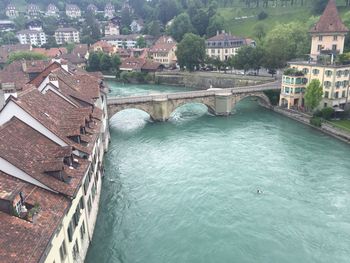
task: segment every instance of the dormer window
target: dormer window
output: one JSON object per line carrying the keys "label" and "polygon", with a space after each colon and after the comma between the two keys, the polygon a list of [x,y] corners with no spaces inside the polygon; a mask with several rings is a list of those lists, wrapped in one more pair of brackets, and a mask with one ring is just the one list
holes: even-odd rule
{"label": "dormer window", "polygon": [[86,130],[85,127],[81,126],[80,129],[80,133],[84,135],[86,134]]}

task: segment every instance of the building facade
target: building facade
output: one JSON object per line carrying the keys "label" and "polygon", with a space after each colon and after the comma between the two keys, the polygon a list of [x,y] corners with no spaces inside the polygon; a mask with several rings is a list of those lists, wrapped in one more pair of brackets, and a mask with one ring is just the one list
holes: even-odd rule
{"label": "building facade", "polygon": [[8,4],[5,11],[6,16],[12,19],[16,18],[17,16],[18,18],[19,13],[17,9],[16,10],[16,6],[12,4]]}
{"label": "building facade", "polygon": [[79,31],[74,28],[60,28],[55,31],[55,39],[57,44],[60,45],[64,44],[65,43],[80,43],[80,36]]}
{"label": "building facade", "polygon": [[39,16],[40,12],[40,9],[38,5],[34,4],[29,4],[27,7],[27,15],[30,16],[35,17]]}
{"label": "building facade", "polygon": [[56,17],[59,16],[59,9],[54,4],[50,3],[47,7],[46,16],[52,16]]}
{"label": "building facade", "polygon": [[116,36],[120,35],[120,29],[119,24],[112,21],[109,21],[107,25],[105,27],[105,36]]}
{"label": "building facade", "polygon": [[28,44],[36,46],[41,46],[47,43],[46,34],[41,30],[21,30],[16,33],[16,35],[18,39],[21,44]]}
{"label": "building facade", "polygon": [[291,109],[304,109],[304,97],[307,86],[311,81],[315,79],[319,81],[323,89],[323,99],[318,108],[330,107],[344,109],[348,103],[349,94],[350,68],[350,63],[343,64],[336,58],[343,53],[345,36],[348,30],[342,22],[337,11],[335,0],[330,0],[323,14],[318,22],[310,31],[312,43],[311,46],[310,61],[289,62],[290,69],[285,71],[282,80],[281,92],[279,105]]}
{"label": "building facade", "polygon": [[236,55],[239,49],[243,46],[250,45],[255,46],[255,42],[249,39],[247,39],[235,36],[232,35],[223,31],[222,33],[217,32],[217,35],[206,40],[205,45],[206,43],[206,55],[212,58],[217,58],[221,60],[221,61],[225,61],[229,59],[231,57]]}
{"label": "building facade", "polygon": [[106,4],[104,11],[104,16],[109,19],[113,18],[115,14],[115,10],[114,6],[110,3]]}
{"label": "building facade", "polygon": [[177,48],[177,43],[172,37],[168,36],[161,36],[150,49],[149,52],[150,58],[152,58],[155,62],[159,62],[160,63],[166,67],[170,67],[176,65],[177,61],[177,58],[175,53]]}
{"label": "building facade", "polygon": [[66,7],[66,14],[69,18],[73,18],[72,19],[81,17],[81,12],[80,8],[76,5],[72,4],[67,4]]}

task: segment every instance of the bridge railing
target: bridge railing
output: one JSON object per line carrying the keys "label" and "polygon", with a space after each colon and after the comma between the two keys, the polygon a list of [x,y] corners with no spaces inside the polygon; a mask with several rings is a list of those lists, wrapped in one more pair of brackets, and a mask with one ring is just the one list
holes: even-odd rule
{"label": "bridge railing", "polygon": [[107,99],[107,104],[111,105],[112,104],[119,104],[134,103],[149,102],[154,100],[167,99],[178,99],[193,98],[213,96],[221,94],[236,94],[262,91],[274,89],[280,89],[279,83],[270,83],[270,85],[264,84],[258,86],[244,87],[227,89],[213,90],[205,90],[193,91],[174,93],[163,94],[151,95],[135,96],[127,97],[113,97]]}

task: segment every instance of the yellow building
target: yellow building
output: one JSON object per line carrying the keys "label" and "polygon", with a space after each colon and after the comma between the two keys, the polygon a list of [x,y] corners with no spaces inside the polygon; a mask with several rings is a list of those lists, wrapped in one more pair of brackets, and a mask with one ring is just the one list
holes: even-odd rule
{"label": "yellow building", "polygon": [[310,31],[312,39],[310,61],[300,62],[290,62],[289,64],[291,69],[285,71],[285,73],[282,77],[282,81],[280,101],[279,105],[283,107],[299,109],[304,107],[304,95],[307,85],[314,79],[319,80],[323,88],[323,99],[319,107],[338,107],[343,109],[348,102],[349,93],[350,65],[344,65],[335,62],[338,55],[343,53],[345,36],[348,30],[342,22],[338,14],[336,7],[335,0],[330,0],[323,14],[318,22]]}
{"label": "yellow building", "polygon": [[218,33],[214,36],[206,40],[206,55],[209,57],[214,58],[218,58],[222,61],[224,61],[228,60],[228,58],[236,55],[239,49],[243,46],[247,45],[251,45],[255,46],[255,42],[253,40],[235,36],[232,35],[223,31],[222,33]]}
{"label": "yellow building", "polygon": [[172,37],[168,36],[161,36],[156,42],[152,48],[149,51],[150,58],[154,60],[155,62],[159,62],[160,63],[166,67],[169,67],[176,64],[177,62],[177,58],[175,53],[177,48],[177,43]]}

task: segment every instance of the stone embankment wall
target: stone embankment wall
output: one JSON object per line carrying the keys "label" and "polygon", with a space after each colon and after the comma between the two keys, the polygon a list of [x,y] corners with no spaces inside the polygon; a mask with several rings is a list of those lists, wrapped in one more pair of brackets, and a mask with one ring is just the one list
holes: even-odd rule
{"label": "stone embankment wall", "polygon": [[293,119],[311,127],[327,134],[345,142],[350,144],[350,134],[327,123],[322,123],[322,127],[316,127],[310,124],[310,122],[311,116],[300,112],[284,109],[278,107],[274,107],[273,110],[276,112]]}
{"label": "stone embankment wall", "polygon": [[192,73],[182,72],[160,72],[155,74],[155,83],[158,84],[179,86],[183,86],[191,88],[199,89],[218,88],[229,88],[247,86],[257,85],[266,83],[274,81],[275,79],[270,77],[264,76],[247,76],[221,73],[197,72]]}

